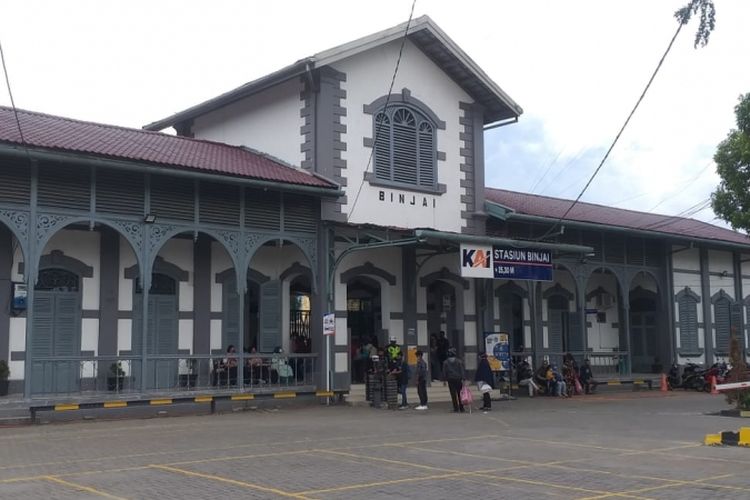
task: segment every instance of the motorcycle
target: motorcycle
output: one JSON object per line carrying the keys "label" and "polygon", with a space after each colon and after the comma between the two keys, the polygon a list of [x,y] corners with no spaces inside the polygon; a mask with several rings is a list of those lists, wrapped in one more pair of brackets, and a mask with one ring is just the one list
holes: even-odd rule
{"label": "motorcycle", "polygon": [[727,363],[723,362],[716,362],[709,369],[705,371],[704,378],[704,383],[702,389],[707,392],[711,392],[711,386],[712,378],[714,377],[717,384],[725,383],[728,379],[729,373],[729,369]]}
{"label": "motorcycle", "polygon": [[701,366],[695,363],[690,362],[685,365],[681,378],[681,383],[680,385],[684,390],[693,389],[698,391],[703,390],[705,382],[705,375],[707,370],[702,368]]}
{"label": "motorcycle", "polygon": [[675,361],[671,366],[669,371],[667,375],[667,381],[668,389],[671,390],[681,387],[682,381],[680,371],[680,366]]}

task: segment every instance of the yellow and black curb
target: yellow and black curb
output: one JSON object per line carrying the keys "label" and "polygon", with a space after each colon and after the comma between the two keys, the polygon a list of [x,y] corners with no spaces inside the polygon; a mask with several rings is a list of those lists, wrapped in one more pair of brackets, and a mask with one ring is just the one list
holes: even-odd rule
{"label": "yellow and black curb", "polygon": [[44,405],[33,405],[29,407],[31,423],[37,423],[37,413],[47,411],[62,412],[75,411],[89,409],[100,409],[127,408],[141,406],[167,406],[184,403],[210,404],[211,413],[215,413],[217,401],[248,401],[258,399],[292,399],[302,396],[311,396],[319,398],[333,398],[343,393],[335,391],[307,391],[285,391],[258,393],[230,393],[195,395],[172,397],[163,397],[131,399],[123,399],[104,401],[69,402]]}
{"label": "yellow and black curb", "polygon": [[706,434],[704,441],[704,445],[717,446],[723,445],[728,446],[746,446],[750,447],[750,427],[741,427],[739,432],[725,431],[715,434]]}

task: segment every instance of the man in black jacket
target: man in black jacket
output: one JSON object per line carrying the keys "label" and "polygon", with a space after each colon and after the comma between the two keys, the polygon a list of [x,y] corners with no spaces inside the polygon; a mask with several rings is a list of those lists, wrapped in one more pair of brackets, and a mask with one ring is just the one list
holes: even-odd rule
{"label": "man in black jacket", "polygon": [[465,410],[460,398],[460,394],[465,378],[465,373],[463,364],[461,360],[457,358],[455,349],[452,348],[447,351],[448,358],[444,361],[442,369],[444,378],[448,385],[453,405],[454,412],[464,412]]}

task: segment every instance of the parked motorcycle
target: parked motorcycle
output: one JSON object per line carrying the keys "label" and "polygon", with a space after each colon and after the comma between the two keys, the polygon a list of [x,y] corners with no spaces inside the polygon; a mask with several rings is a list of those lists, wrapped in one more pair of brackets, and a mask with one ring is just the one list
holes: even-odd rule
{"label": "parked motorcycle", "polygon": [[711,386],[712,378],[715,377],[716,383],[719,384],[725,383],[728,379],[730,370],[726,362],[716,362],[709,369],[705,371],[702,389],[707,392],[711,392]]}
{"label": "parked motorcycle", "polygon": [[705,381],[705,373],[708,371],[701,366],[695,363],[689,362],[685,366],[682,373],[680,386],[685,390],[692,389],[699,391],[703,389]]}
{"label": "parked motorcycle", "polygon": [[682,382],[680,371],[680,366],[675,361],[671,366],[669,371],[667,375],[667,382],[669,390],[673,390],[680,387]]}

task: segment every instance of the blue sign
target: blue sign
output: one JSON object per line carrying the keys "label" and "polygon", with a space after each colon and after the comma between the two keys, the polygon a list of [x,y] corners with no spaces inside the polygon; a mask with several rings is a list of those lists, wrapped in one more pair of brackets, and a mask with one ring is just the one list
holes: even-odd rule
{"label": "blue sign", "polygon": [[551,251],[526,248],[503,247],[495,246],[493,249],[493,268],[494,278],[511,279],[516,280],[553,281],[553,267]]}
{"label": "blue sign", "polygon": [[485,351],[488,355],[488,360],[493,371],[507,371],[510,367],[510,356],[509,335],[505,333],[488,332],[484,332],[485,346]]}

